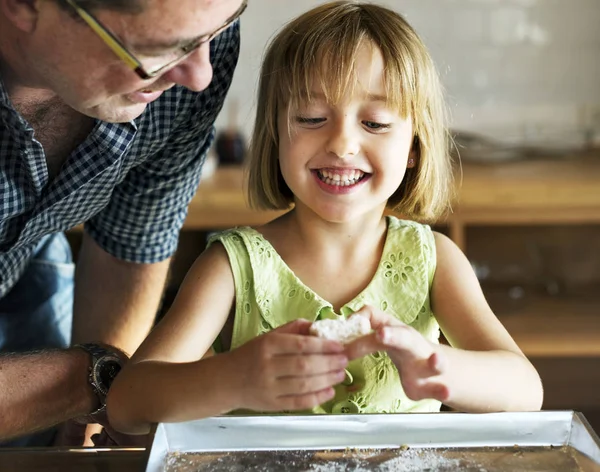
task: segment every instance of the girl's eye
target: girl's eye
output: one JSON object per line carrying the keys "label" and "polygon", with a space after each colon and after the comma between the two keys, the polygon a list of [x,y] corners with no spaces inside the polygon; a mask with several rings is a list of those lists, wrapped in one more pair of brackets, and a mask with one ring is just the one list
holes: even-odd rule
{"label": "girl's eye", "polygon": [[368,128],[374,130],[380,130],[387,129],[391,127],[391,124],[387,124],[370,121],[363,121],[363,124]]}
{"label": "girl's eye", "polygon": [[314,125],[319,124],[325,121],[325,118],[312,118],[308,117],[296,116],[296,121],[301,124]]}

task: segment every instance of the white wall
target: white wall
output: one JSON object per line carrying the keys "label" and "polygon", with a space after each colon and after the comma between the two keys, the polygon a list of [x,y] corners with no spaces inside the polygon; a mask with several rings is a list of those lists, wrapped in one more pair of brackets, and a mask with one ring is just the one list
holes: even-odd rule
{"label": "white wall", "polygon": [[[453,127],[483,132],[506,139],[523,141],[581,139],[585,128],[596,126],[600,135],[600,0],[382,0],[378,2],[402,13],[422,36],[437,64],[447,90],[447,101],[451,111]],[[249,6],[243,17],[241,56],[228,101],[216,125],[221,128],[227,124],[229,108],[235,99],[239,104],[238,124],[247,137],[252,126],[258,70],[262,53],[268,40],[283,23],[315,5],[326,3],[322,0],[249,0]]]}

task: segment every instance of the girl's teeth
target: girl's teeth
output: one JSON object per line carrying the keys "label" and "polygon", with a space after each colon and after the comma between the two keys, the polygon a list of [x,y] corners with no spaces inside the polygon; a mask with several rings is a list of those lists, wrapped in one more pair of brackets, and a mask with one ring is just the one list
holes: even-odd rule
{"label": "girl's teeth", "polygon": [[346,174],[342,175],[324,170],[316,172],[320,180],[321,180],[329,185],[342,186],[350,186],[355,184],[363,178],[364,173],[360,171],[356,170],[350,172]]}

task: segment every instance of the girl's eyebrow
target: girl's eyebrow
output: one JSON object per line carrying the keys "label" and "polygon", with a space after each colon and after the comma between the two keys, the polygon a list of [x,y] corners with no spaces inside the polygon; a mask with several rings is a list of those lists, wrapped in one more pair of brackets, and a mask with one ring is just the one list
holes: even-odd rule
{"label": "girl's eyebrow", "polygon": [[325,100],[325,96],[326,95],[321,92],[309,90],[308,93],[304,91],[300,92],[300,97],[303,99],[307,99],[309,95],[312,98],[310,99],[315,98],[321,100]]}
{"label": "girl's eyebrow", "polygon": [[[387,102],[388,98],[384,95],[380,95],[376,93],[367,93],[366,95],[365,93],[365,98],[373,102]],[[317,98],[320,100],[325,100],[325,94],[321,92],[315,92],[311,91],[309,96]]]}
{"label": "girl's eyebrow", "polygon": [[370,94],[370,93],[366,95],[366,98],[371,101],[376,101],[387,102],[388,100],[387,96],[383,95],[375,94]]}
{"label": "girl's eyebrow", "polygon": [[[387,103],[389,98],[385,95],[368,93],[363,96],[368,100],[374,102],[382,102]],[[310,97],[314,99],[325,101],[326,99],[325,95],[321,92],[317,91],[309,91]],[[301,96],[303,99],[307,99],[306,93],[302,93]]]}

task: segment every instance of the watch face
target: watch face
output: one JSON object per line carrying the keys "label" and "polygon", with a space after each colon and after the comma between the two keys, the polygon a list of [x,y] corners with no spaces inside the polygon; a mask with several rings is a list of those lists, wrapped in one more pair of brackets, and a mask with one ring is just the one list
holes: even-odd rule
{"label": "watch face", "polygon": [[102,394],[106,395],[113,381],[122,368],[121,362],[119,358],[111,356],[107,356],[98,360],[94,368],[93,374],[95,383]]}

